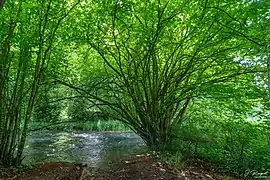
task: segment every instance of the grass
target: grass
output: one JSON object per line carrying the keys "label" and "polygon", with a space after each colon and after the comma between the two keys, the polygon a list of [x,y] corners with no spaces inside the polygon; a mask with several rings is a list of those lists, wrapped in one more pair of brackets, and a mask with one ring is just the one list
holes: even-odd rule
{"label": "grass", "polygon": [[62,122],[40,122],[34,121],[30,123],[30,131],[35,131],[44,129],[48,130],[67,131],[73,131],[77,130],[88,131],[131,131],[129,130],[131,129],[121,122],[120,122],[116,120],[107,119],[109,120],[97,119],[93,119],[95,120],[84,121],[70,122],[66,122],[60,123]]}

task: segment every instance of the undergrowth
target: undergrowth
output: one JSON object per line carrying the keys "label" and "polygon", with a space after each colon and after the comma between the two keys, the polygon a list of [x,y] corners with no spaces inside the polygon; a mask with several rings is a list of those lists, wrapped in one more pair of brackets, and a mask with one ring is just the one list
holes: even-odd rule
{"label": "undergrowth", "polygon": [[262,125],[243,121],[218,121],[210,123],[206,120],[196,121],[196,120],[183,123],[174,129],[172,143],[167,147],[168,151],[161,152],[159,156],[163,161],[174,166],[181,166],[187,160],[195,157],[212,163],[218,168],[228,172],[239,175],[245,178],[254,178],[262,176],[264,179],[270,178],[270,152],[269,129]]}

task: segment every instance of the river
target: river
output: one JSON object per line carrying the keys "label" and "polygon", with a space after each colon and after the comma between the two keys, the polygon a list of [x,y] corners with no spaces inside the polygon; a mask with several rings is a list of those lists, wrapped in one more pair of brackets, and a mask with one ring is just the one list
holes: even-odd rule
{"label": "river", "polygon": [[60,161],[64,161],[82,163],[86,163],[92,167],[98,167],[105,166],[111,162],[116,161],[125,156],[131,155],[144,152],[147,149],[141,138],[134,133],[126,132],[121,133],[117,132],[107,133],[109,132],[83,132],[79,131],[73,132],[62,132],[42,131],[37,133],[33,133],[28,137],[25,148],[24,153],[25,159],[24,157],[23,163],[28,165],[45,162]]}

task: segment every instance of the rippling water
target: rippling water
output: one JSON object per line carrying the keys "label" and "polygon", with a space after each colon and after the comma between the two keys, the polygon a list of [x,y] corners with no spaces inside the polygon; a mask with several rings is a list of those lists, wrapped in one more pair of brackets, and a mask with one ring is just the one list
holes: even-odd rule
{"label": "rippling water", "polygon": [[96,133],[76,132],[70,133],[62,132],[58,132],[42,131],[44,132],[36,133],[32,134],[27,140],[26,147],[24,152],[25,158],[23,163],[28,164],[32,164],[44,162],[57,161],[63,161],[76,162],[87,163],[89,166],[98,167],[106,165],[111,162],[119,159],[124,156],[130,155],[143,152],[146,148],[141,138],[133,133]]}

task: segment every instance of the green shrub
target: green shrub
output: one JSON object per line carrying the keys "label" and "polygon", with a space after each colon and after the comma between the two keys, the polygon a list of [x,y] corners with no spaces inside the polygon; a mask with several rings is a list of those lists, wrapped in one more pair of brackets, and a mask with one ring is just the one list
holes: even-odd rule
{"label": "green shrub", "polygon": [[220,166],[232,172],[242,175],[244,175],[246,171],[251,170],[259,172],[263,172],[270,169],[270,154],[269,133],[268,129],[260,124],[256,124],[249,122],[239,120],[229,121],[223,120],[213,121],[192,119],[180,125],[174,129],[172,144],[170,147],[170,151],[181,151],[184,156],[199,156],[213,161]]}

